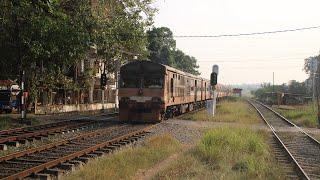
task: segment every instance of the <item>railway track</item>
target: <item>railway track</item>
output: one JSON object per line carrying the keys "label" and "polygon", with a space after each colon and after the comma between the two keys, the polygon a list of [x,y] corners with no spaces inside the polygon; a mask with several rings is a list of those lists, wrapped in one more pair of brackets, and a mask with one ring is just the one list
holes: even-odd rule
{"label": "railway track", "polygon": [[[292,179],[320,179],[320,142],[308,134],[303,130],[269,107],[257,101],[248,101],[258,112],[262,118],[271,129],[277,144],[271,144],[276,147],[275,152],[276,156],[280,163],[284,165],[287,173],[287,178]],[[293,167],[295,168],[291,170],[290,166]]]}
{"label": "railway track", "polygon": [[23,128],[17,128],[5,130],[0,131],[0,143],[3,151],[5,149],[4,146],[7,145],[15,146],[19,146],[20,143],[24,144],[28,142],[32,142],[35,139],[40,139],[43,137],[47,137],[47,136],[65,132],[70,132],[76,130],[82,129],[99,124],[100,122],[87,119],[79,119],[75,120],[71,120],[63,121],[52,123],[40,125],[27,127]]}
{"label": "railway track", "polygon": [[147,134],[149,129],[155,125],[139,125],[117,124],[113,124],[108,127],[93,132],[89,132],[67,140],[63,140],[39,147],[7,155],[7,156],[0,157],[0,179],[19,179],[28,177],[35,178],[48,178],[48,176],[59,176],[63,171],[73,169],[78,164],[86,163],[89,158],[93,158],[110,152],[115,149],[138,140],[139,138],[143,137]]}

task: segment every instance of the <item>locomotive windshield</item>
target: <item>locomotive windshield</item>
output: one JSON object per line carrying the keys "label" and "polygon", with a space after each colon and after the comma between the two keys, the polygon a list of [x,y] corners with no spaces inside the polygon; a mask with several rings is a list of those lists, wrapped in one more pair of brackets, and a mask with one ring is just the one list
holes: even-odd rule
{"label": "locomotive windshield", "polygon": [[139,77],[132,76],[130,77],[122,77],[121,80],[120,87],[123,88],[140,88],[141,86],[141,78]]}
{"label": "locomotive windshield", "polygon": [[143,84],[144,88],[152,88],[159,89],[163,88],[163,79],[160,77],[144,77],[144,79]]}
{"label": "locomotive windshield", "polygon": [[121,80],[120,87],[123,88],[145,88],[158,89],[162,89],[163,87],[163,78],[161,77],[139,77],[132,76],[128,77],[122,77]]}

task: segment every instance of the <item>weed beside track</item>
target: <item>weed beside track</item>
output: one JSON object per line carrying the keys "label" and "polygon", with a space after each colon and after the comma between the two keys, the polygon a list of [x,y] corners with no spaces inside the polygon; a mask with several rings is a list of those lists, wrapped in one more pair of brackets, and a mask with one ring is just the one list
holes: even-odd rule
{"label": "weed beside track", "polygon": [[281,168],[277,166],[274,158],[271,154],[267,144],[266,143],[267,135],[262,132],[255,132],[249,129],[237,128],[228,128],[224,127],[211,130],[206,132],[200,143],[196,147],[182,155],[180,158],[169,167],[155,176],[154,179],[258,179],[283,179]]}
{"label": "weed beside track", "polygon": [[90,162],[74,173],[64,177],[61,179],[70,180],[85,179],[89,180],[102,179],[131,179],[135,175],[138,170],[142,170],[152,166],[157,163],[169,156],[171,154],[180,150],[181,147],[177,140],[168,135],[163,135],[150,138],[143,146],[135,148],[130,148],[120,151],[112,156],[106,156]]}
{"label": "weed beside track", "polygon": [[256,111],[252,108],[244,101],[241,99],[237,99],[239,100],[229,101],[224,101],[218,104],[216,109],[216,113],[214,117],[211,116],[207,114],[206,110],[202,110],[194,113],[190,113],[182,116],[180,119],[196,121],[202,121],[223,122],[234,122],[250,124],[255,123],[261,123],[261,120],[257,115]]}

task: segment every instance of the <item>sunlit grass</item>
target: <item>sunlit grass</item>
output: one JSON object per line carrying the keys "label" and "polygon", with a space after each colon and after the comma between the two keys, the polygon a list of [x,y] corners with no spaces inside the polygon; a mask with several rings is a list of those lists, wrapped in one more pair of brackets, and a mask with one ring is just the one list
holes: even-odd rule
{"label": "sunlit grass", "polygon": [[181,119],[199,121],[203,121],[224,122],[228,122],[249,123],[257,123],[262,122],[257,113],[247,102],[241,99],[237,99],[239,100],[231,100],[233,101],[227,100],[222,102],[218,104],[216,109],[216,113],[214,117],[208,115],[206,110],[204,110],[194,113],[187,114],[181,117]]}
{"label": "sunlit grass", "polygon": [[114,155],[110,156],[102,157],[98,159],[91,161],[85,165],[79,170],[74,173],[63,178],[63,179],[72,180],[84,179],[88,180],[92,179],[93,180],[102,179],[100,180],[109,179],[130,179],[136,174],[138,170],[145,169],[151,167],[162,160],[163,160],[173,153],[180,150],[180,146],[179,142],[168,135],[163,135],[161,136],[153,137],[147,142],[145,146],[134,148],[130,148],[119,152]]}
{"label": "sunlit grass", "polygon": [[317,119],[317,111],[314,107],[313,104],[307,104],[309,105],[297,106],[296,106],[292,109],[286,109],[274,108],[275,110],[293,122],[299,126],[310,127],[317,127],[318,124]]}
{"label": "sunlit grass", "polygon": [[166,169],[158,173],[153,179],[283,179],[283,174],[281,169],[280,169],[271,153],[268,146],[265,142],[266,134],[259,132],[258,133],[248,129],[238,128],[216,128],[218,129],[211,130],[206,133],[197,147],[179,157],[177,161],[172,164]]}

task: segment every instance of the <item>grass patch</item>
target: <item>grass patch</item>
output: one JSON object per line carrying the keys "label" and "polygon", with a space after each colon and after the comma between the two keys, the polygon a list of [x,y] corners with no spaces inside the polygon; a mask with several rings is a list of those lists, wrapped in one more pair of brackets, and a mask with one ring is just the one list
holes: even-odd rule
{"label": "grass patch", "polygon": [[282,115],[290,120],[299,126],[308,127],[317,127],[318,124],[317,119],[317,112],[315,108],[314,110],[313,104],[309,104],[307,105],[299,106],[295,106],[294,109],[287,109],[273,108]]}
{"label": "grass patch", "polygon": [[107,156],[91,161],[79,170],[72,174],[67,176],[63,177],[63,179],[72,180],[85,179],[89,180],[104,179],[130,179],[136,174],[138,170],[143,169],[150,167],[163,160],[173,153],[180,150],[180,145],[178,141],[174,139],[169,135],[162,135],[150,139],[144,146],[136,148],[132,148],[121,151],[111,156]]}
{"label": "grass patch", "polygon": [[[20,120],[15,119],[8,116],[0,116],[0,130],[3,130],[12,128],[16,128],[23,127],[27,126],[27,125],[20,122]],[[40,124],[39,120],[38,120],[34,118],[29,118],[26,120],[31,121],[31,125],[38,125]]]}
{"label": "grass patch", "polygon": [[271,156],[268,146],[265,142],[266,134],[263,132],[253,132],[252,130],[240,128],[228,128],[224,127],[208,131],[204,136],[199,144],[192,150],[187,152],[165,170],[157,174],[153,179],[283,179],[283,173],[277,164],[273,156]]}
{"label": "grass patch", "polygon": [[191,113],[184,115],[182,118],[186,120],[201,121],[225,122],[229,122],[248,123],[257,123],[262,122],[257,113],[247,102],[241,99],[236,99],[238,100],[228,100],[224,101],[217,105],[216,112],[215,116],[213,117],[208,115],[206,111],[207,110],[198,111],[200,112]]}

